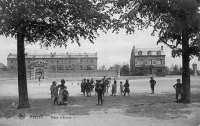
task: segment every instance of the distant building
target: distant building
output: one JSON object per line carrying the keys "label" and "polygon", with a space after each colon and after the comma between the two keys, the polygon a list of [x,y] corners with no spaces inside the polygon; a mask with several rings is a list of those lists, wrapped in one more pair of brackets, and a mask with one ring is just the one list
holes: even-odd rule
{"label": "distant building", "polygon": [[0,71],[1,71],[5,70],[6,66],[2,63],[0,61]]}
{"label": "distant building", "polygon": [[131,53],[130,62],[130,66],[131,74],[134,75],[145,75],[154,74],[162,76],[165,75],[165,54],[163,50],[163,47],[157,49],[145,48],[135,48],[135,46],[134,45]]}
{"label": "distant building", "polygon": [[[46,54],[32,54],[26,53],[25,55],[26,69],[27,71],[31,71],[31,76],[34,78],[39,78],[40,75],[42,79],[46,77],[48,72],[66,72],[70,70],[97,70],[97,53],[66,53],[58,54],[54,53]],[[14,70],[13,71],[17,70],[17,54],[12,54],[10,53],[7,58],[7,67],[10,71]]]}

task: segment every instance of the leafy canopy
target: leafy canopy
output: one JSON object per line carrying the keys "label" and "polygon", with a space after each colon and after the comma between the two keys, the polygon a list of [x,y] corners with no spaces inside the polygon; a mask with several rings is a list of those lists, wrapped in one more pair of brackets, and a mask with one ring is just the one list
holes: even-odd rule
{"label": "leafy canopy", "polygon": [[159,40],[156,42],[163,43],[167,45],[174,50],[175,56],[180,56],[182,51],[180,47],[182,44],[182,39],[183,31],[186,31],[189,38],[190,43],[190,47],[188,51],[190,54],[190,56],[199,56],[200,48],[200,42],[199,44],[200,36],[200,19],[199,8],[200,4],[195,0],[118,0],[126,2],[118,2],[118,4],[111,9],[112,13],[115,14],[120,15],[118,19],[114,19],[114,31],[118,31],[122,28],[125,28],[127,31],[127,33],[134,33],[134,29],[141,29],[146,28],[152,25],[154,29],[151,35],[155,35],[155,32],[158,32]]}
{"label": "leafy canopy", "polygon": [[102,9],[103,4],[96,4],[87,0],[78,1],[76,0],[0,0],[0,35],[15,37],[16,39],[19,29],[23,29],[24,36],[27,43],[34,43],[40,41],[40,45],[47,47],[52,45],[57,46],[67,46],[67,41],[70,40],[73,42],[77,42],[80,46],[79,38],[89,39],[92,42],[99,35],[97,31],[99,29],[105,32],[110,26],[110,19],[109,15],[105,13]]}

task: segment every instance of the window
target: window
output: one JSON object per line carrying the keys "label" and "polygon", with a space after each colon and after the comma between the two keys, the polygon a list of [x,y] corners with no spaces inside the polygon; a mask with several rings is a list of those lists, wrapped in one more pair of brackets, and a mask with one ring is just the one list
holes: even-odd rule
{"label": "window", "polygon": [[151,55],[151,51],[148,51],[148,55]]}
{"label": "window", "polygon": [[69,59],[69,64],[71,61],[71,59]]}
{"label": "window", "polygon": [[145,64],[148,64],[148,62],[149,61],[145,60]]}
{"label": "window", "polygon": [[80,67],[81,71],[83,68],[82,64]]}
{"label": "window", "polygon": [[163,59],[162,64],[165,64],[165,61]]}
{"label": "window", "polygon": [[135,61],[135,65],[139,64],[137,63],[139,62]]}
{"label": "window", "polygon": [[93,59],[91,59],[91,62],[93,62]]}
{"label": "window", "polygon": [[161,65],[161,60],[159,60],[158,59],[157,64]]}
{"label": "window", "polygon": [[28,63],[30,63],[30,60],[28,60]]}
{"label": "window", "polygon": [[159,51],[158,50],[157,55],[161,55],[161,51]]}
{"label": "window", "polygon": [[50,61],[53,63],[53,60]]}
{"label": "window", "polygon": [[156,62],[157,61],[153,60],[153,64],[156,64]]}
{"label": "window", "polygon": [[57,60],[57,63],[59,63],[59,60]]}
{"label": "window", "polygon": [[140,51],[139,50],[138,55],[142,55],[142,51]]}
{"label": "window", "polygon": [[62,63],[64,64],[64,59],[62,59]]}
{"label": "window", "polygon": [[13,63],[13,60],[11,60],[11,63]]}
{"label": "window", "polygon": [[82,62],[82,59],[80,59],[80,62]]}

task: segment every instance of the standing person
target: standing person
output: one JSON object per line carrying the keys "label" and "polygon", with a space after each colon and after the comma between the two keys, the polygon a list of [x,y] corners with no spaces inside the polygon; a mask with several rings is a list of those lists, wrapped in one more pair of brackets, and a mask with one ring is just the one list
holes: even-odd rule
{"label": "standing person", "polygon": [[156,82],[153,78],[152,76],[151,79],[149,82],[150,82],[150,85],[151,89],[153,95],[154,93],[154,89]]}
{"label": "standing person", "polygon": [[100,81],[96,80],[95,87],[95,97],[97,93],[97,85],[100,83],[98,82]]}
{"label": "standing person", "polygon": [[95,91],[94,90],[94,84],[95,86],[94,82],[95,83],[92,77],[90,81],[91,87],[91,92]]}
{"label": "standing person", "polygon": [[61,85],[59,85],[60,88],[58,100],[58,103],[62,105],[63,103],[63,94],[62,96],[63,91],[67,89],[67,87],[65,85],[65,80],[63,78],[61,81]]}
{"label": "standing person", "polygon": [[111,96],[113,96],[113,95],[116,96],[117,88],[117,81],[114,81],[114,84],[112,86],[112,95]]}
{"label": "standing person", "polygon": [[83,84],[83,93],[84,97],[86,92],[87,94],[87,88],[86,79],[84,79]]}
{"label": "standing person", "polygon": [[175,88],[176,92],[176,102],[179,102],[178,96],[180,95],[181,96],[180,100],[182,97],[182,83],[180,83],[180,79],[177,79],[177,83],[174,85],[172,86]]}
{"label": "standing person", "polygon": [[124,90],[124,96],[125,96],[127,92],[130,97],[129,91],[130,93],[129,85],[129,81],[127,79],[124,85],[125,89]]}
{"label": "standing person", "polygon": [[55,105],[56,102],[58,105],[58,89],[59,87],[55,85],[57,84],[56,81],[53,81],[51,86],[50,89],[51,93],[51,97],[52,105]]}
{"label": "standing person", "polygon": [[103,105],[103,101],[102,103],[103,99],[102,101],[103,91],[103,83],[101,83],[101,80],[99,80],[96,86],[98,87],[96,87],[98,99],[98,104],[96,105],[100,105],[100,101],[102,106]]}
{"label": "standing person", "polygon": [[123,86],[122,81],[120,81],[120,91],[121,95],[123,95],[124,89],[124,84]]}
{"label": "standing person", "polygon": [[91,84],[89,79],[87,79],[87,96],[90,97],[91,97]]}
{"label": "standing person", "polygon": [[81,85],[81,90],[83,96],[84,94],[84,80],[82,80]]}

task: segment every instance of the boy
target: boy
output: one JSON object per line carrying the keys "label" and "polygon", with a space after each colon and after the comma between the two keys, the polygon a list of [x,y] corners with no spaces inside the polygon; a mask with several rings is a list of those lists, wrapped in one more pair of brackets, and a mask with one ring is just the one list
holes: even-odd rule
{"label": "boy", "polygon": [[154,93],[154,87],[156,83],[156,82],[153,78],[152,76],[151,79],[149,82],[150,82],[150,85],[151,89],[153,95]]}
{"label": "boy", "polygon": [[54,103],[51,105],[55,105],[56,102],[58,105],[58,88],[60,87],[56,86],[56,81],[53,81],[51,87],[50,86],[51,96],[51,101]]}
{"label": "boy", "polygon": [[112,86],[112,95],[111,96],[113,96],[113,95],[116,96],[117,88],[117,83],[116,85],[117,81],[114,81],[114,84]]}
{"label": "boy", "polygon": [[178,99],[179,93],[181,97],[182,95],[182,84],[180,83],[180,79],[177,79],[177,83],[173,86],[176,90],[176,102],[180,101]]}
{"label": "boy", "polygon": [[127,92],[130,97],[129,91],[130,93],[129,85],[129,81],[127,79],[124,85],[125,89],[124,90],[124,96],[125,96]]}
{"label": "boy", "polygon": [[123,94],[124,90],[124,84],[123,86],[122,81],[120,81],[120,88],[121,96]]}

